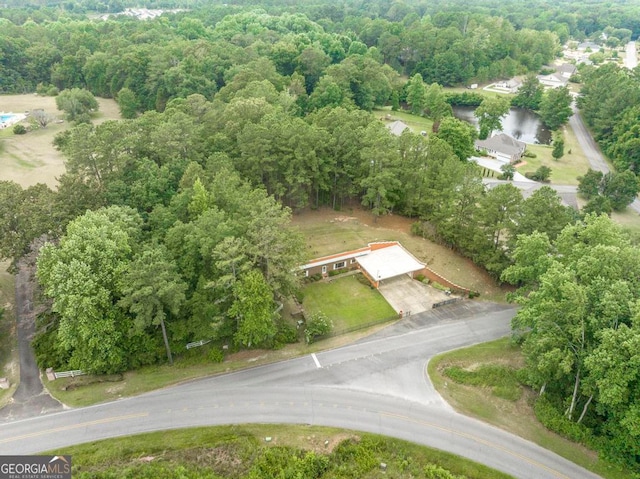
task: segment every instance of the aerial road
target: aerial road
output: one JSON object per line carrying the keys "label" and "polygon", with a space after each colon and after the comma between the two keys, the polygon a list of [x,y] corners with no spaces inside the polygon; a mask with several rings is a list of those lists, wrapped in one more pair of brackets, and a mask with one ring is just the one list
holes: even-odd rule
{"label": "aerial road", "polygon": [[290,360],[196,381],[109,403],[2,423],[0,427],[0,454],[30,454],[48,450],[62,451],[65,446],[106,438],[152,431],[198,426],[249,423],[274,423],[272,436],[277,437],[279,423],[290,423],[335,426],[393,436],[455,453],[523,479],[593,478],[598,477],[545,449],[502,430],[457,413],[448,406],[434,389],[426,374],[428,359],[441,352],[506,336],[516,309],[487,303],[469,307],[468,302],[409,318],[373,336],[355,344]]}

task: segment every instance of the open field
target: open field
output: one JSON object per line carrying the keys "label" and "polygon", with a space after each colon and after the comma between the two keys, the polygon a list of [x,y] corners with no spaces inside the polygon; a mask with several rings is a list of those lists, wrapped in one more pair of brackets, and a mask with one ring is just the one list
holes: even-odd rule
{"label": "open field", "polygon": [[482,269],[463,256],[443,246],[414,235],[410,233],[411,224],[416,220],[395,215],[382,216],[375,224],[373,215],[357,206],[339,212],[324,207],[315,211],[306,210],[293,216],[293,225],[299,229],[305,237],[307,245],[306,259],[310,259],[365,246],[370,242],[381,241],[398,241],[415,256],[441,275],[459,285],[480,292],[482,299],[502,301],[507,290],[498,286],[496,282]]}
{"label": "open field", "polygon": [[[24,187],[32,186],[38,183],[44,183],[53,188],[57,183],[56,178],[65,172],[63,155],[53,147],[52,142],[56,134],[69,128],[68,122],[58,123],[54,121],[45,128],[32,131],[24,135],[14,135],[11,127],[0,131],[0,179],[14,181]],[[62,113],[56,109],[55,97],[38,96],[33,93],[23,95],[8,95],[0,96],[0,109],[9,112],[25,112],[40,108],[50,115],[60,118]],[[118,106],[114,100],[97,98],[100,108],[94,115],[93,120],[95,125],[107,120],[120,118]],[[26,119],[23,124],[29,124]]]}
{"label": "open field", "polygon": [[[422,477],[422,471],[431,464],[436,464],[458,477],[481,479],[506,479],[510,476],[452,454],[391,438],[353,431],[317,426],[271,424],[193,428],[180,430],[156,432],[89,443],[55,451],[51,454],[71,454],[73,458],[73,473],[84,476],[121,477],[125,470],[127,477],[135,477],[145,472],[144,477],[150,477],[149,470],[167,473],[168,468],[181,477],[197,477],[184,469],[200,472],[208,477],[213,473],[225,477],[246,477],[247,471],[267,449],[277,447],[311,452],[329,457],[327,472],[316,477],[335,477],[337,467],[341,477],[357,477],[362,459],[352,456],[356,451],[338,456],[332,454],[335,448],[346,440],[358,442],[358,452],[366,458],[370,458],[371,469],[365,477]],[[264,467],[275,467],[268,472],[277,473],[280,462],[273,458],[269,464],[262,460],[262,473],[258,477],[266,477]],[[299,465],[299,460],[290,449],[285,454],[292,459],[291,466]],[[380,471],[380,462],[387,464],[386,471]]]}
{"label": "open field", "polygon": [[485,376],[483,383],[474,386],[455,381],[445,374],[446,368],[455,367],[469,372],[480,371],[483,366],[490,365],[515,371],[523,366],[523,359],[518,347],[511,343],[509,337],[499,340],[445,353],[432,359],[428,366],[428,373],[435,387],[445,400],[461,413],[478,418],[538,444],[608,479],[621,479],[630,477],[628,471],[621,471],[611,465],[598,460],[597,454],[582,446],[567,440],[548,430],[536,419],[532,406],[536,394],[528,388],[516,385],[522,392],[510,398],[499,392],[505,390],[504,373],[499,379],[498,384],[492,383],[490,376]]}
{"label": "open field", "polygon": [[336,276],[331,281],[311,283],[304,288],[304,298],[303,305],[307,313],[312,314],[316,312],[323,312],[333,323],[336,332],[356,327],[360,324],[397,317],[397,314],[378,291],[358,281],[355,276],[340,277]]}
{"label": "open field", "polygon": [[404,122],[415,133],[419,133],[424,130],[428,133],[432,133],[433,121],[427,118],[412,114],[405,111],[392,111],[390,106],[380,109],[374,109],[373,114],[382,120],[385,125],[393,121],[399,120]]}

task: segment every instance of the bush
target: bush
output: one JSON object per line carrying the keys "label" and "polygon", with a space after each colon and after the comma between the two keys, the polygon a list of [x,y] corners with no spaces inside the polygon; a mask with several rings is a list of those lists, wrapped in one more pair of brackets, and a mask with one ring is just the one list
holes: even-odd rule
{"label": "bush", "polygon": [[528,150],[525,150],[525,152],[523,154],[524,157],[531,158],[536,158],[537,156],[536,154]]}
{"label": "bush", "polygon": [[315,341],[319,337],[324,336],[330,333],[333,328],[333,323],[323,312],[318,312],[313,314],[307,323],[304,333],[306,343],[310,344]]}
{"label": "bush", "polygon": [[280,349],[287,344],[297,343],[298,339],[297,331],[295,327],[285,321],[281,319],[277,321],[277,331],[273,339],[273,349]]}
{"label": "bush", "polygon": [[551,168],[543,165],[538,168],[535,172],[529,172],[525,173],[526,177],[535,181],[548,182],[551,174]]}
{"label": "bush", "polygon": [[575,442],[578,442],[589,446],[593,441],[590,431],[584,426],[569,420],[564,416],[547,400],[546,396],[541,396],[536,401],[534,405],[534,411],[537,418],[545,427]]}
{"label": "bush", "polygon": [[21,124],[15,124],[13,128],[13,133],[19,135],[26,134],[27,132],[27,130],[25,126]]}
{"label": "bush", "polygon": [[460,93],[447,93],[444,100],[452,106],[469,106],[476,107],[480,105],[485,98],[482,94],[477,93],[473,92],[464,92]]}
{"label": "bush", "polygon": [[211,362],[216,363],[222,363],[224,360],[224,354],[222,350],[216,347],[211,347],[207,354],[207,357]]}
{"label": "bush", "polygon": [[415,276],[415,278],[417,281],[424,282],[425,278],[426,277],[422,274],[419,274]]}
{"label": "bush", "polygon": [[359,274],[355,276],[357,281],[362,284],[366,286],[368,286],[373,289],[373,285],[371,283],[364,274]]}
{"label": "bush", "polygon": [[449,291],[451,290],[447,287],[435,281],[433,281],[432,283],[431,281],[431,286],[435,288],[436,289],[443,291]]}

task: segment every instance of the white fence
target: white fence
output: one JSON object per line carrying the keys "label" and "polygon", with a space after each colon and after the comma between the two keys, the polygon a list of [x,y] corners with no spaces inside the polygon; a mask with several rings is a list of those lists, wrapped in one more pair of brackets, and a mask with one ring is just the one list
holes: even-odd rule
{"label": "white fence", "polygon": [[81,370],[75,370],[59,372],[54,371],[50,368],[46,371],[49,380],[54,380],[60,378],[73,377],[80,376],[88,374]]}

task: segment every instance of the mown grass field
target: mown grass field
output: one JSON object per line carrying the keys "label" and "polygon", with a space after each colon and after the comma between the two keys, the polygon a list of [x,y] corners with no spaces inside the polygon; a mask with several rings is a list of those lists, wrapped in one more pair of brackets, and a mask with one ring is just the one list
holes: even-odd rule
{"label": "mown grass field", "polygon": [[[52,143],[56,134],[71,127],[67,122],[57,122],[63,116],[57,109],[55,102],[55,97],[39,96],[32,94],[23,95],[6,95],[0,96],[1,110],[17,113],[41,109],[56,119],[43,128],[37,129],[22,135],[15,135],[10,127],[0,131],[0,180],[12,180],[25,187],[41,183],[54,187],[57,183],[56,178],[65,172],[64,159],[61,153],[53,147]],[[92,120],[94,124],[99,124],[107,120],[120,118],[119,109],[116,102],[111,99],[96,98],[99,104],[99,110],[93,114]],[[24,120],[23,125],[29,125],[28,120]]]}
{"label": "mown grass field", "polygon": [[415,134],[424,131],[431,133],[433,125],[433,121],[427,118],[409,113],[405,111],[392,111],[390,107],[384,107],[386,108],[374,109],[372,113],[385,124],[387,124],[397,120],[403,121]]}
{"label": "mown grass field", "polygon": [[[341,477],[393,478],[418,477],[444,477],[440,475],[422,475],[436,465],[459,477],[474,479],[506,479],[510,476],[482,465],[445,452],[386,437],[334,428],[274,424],[192,428],[180,430],[157,432],[95,442],[52,451],[51,454],[72,454],[74,477],[91,478],[123,477],[126,471],[128,477],[151,477],[148,471],[164,472],[175,471],[175,477],[210,477],[213,472],[217,477],[242,478],[258,463],[264,468],[277,466],[277,461],[261,462],[265,452],[280,453],[291,460],[292,467],[296,465],[293,455],[299,456],[307,452],[328,456],[327,469],[320,477],[325,478],[336,477],[334,468],[339,468]],[[258,477],[275,477],[275,468],[270,476],[265,471]],[[387,471],[381,471],[380,466],[384,461]],[[350,443],[352,447],[342,449]],[[268,443],[266,437],[272,438]]]}
{"label": "mown grass field", "polygon": [[558,160],[553,159],[552,154],[552,147],[547,145],[527,145],[527,150],[536,154],[536,158],[523,157],[523,163],[517,166],[517,171],[523,174],[529,172],[533,172],[543,165],[551,168],[552,172],[550,178],[550,182],[554,184],[571,185],[578,185],[578,177],[585,174],[589,168],[589,163],[587,158],[578,142],[576,137],[571,127],[567,125],[563,130],[565,145],[564,149],[565,155]]}
{"label": "mown grass field", "polygon": [[597,454],[580,445],[567,440],[548,430],[536,419],[532,406],[536,393],[521,385],[517,378],[517,370],[523,367],[523,359],[518,347],[511,342],[508,337],[499,340],[449,352],[436,356],[429,362],[428,373],[435,387],[445,400],[461,413],[480,419],[527,439],[555,452],[565,458],[608,479],[622,479],[631,477],[630,472],[621,470],[611,464],[598,460]]}
{"label": "mown grass field", "polygon": [[357,276],[349,276],[341,278],[337,276],[328,282],[323,281],[309,284],[303,289],[304,295],[303,307],[308,314],[322,312],[332,321],[336,332],[353,328],[359,325],[387,319],[396,318],[397,314],[378,291],[358,281]]}

